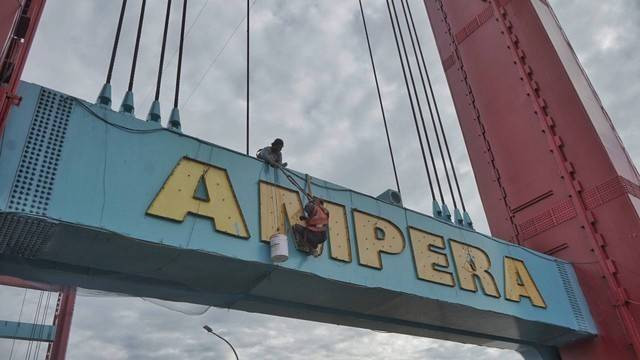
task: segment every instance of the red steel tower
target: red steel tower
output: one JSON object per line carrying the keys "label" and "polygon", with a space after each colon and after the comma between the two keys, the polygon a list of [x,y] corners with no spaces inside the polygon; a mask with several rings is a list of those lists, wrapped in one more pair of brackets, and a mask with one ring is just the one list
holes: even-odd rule
{"label": "red steel tower", "polygon": [[599,330],[599,336],[591,340],[575,343],[560,349],[562,359],[640,359],[640,285],[638,268],[640,231],[640,198],[639,175],[560,26],[548,2],[543,0],[424,0],[465,140],[491,230],[493,235],[572,262],[575,268]]}

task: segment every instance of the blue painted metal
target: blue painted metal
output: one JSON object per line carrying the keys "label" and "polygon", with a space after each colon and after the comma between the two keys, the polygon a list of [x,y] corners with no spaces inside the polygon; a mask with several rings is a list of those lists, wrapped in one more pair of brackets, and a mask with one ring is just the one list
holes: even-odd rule
{"label": "blue painted metal", "polygon": [[111,88],[112,90],[111,84],[107,83],[105,83],[102,88],[98,96],[97,100],[97,104],[103,105],[109,108],[110,108],[112,103],[111,94]]}
{"label": "blue painted metal", "polygon": [[[326,253],[317,259],[292,250],[286,263],[275,265],[270,262],[269,246],[260,241],[258,182],[262,180],[295,190],[283,175],[254,158],[144,121],[131,122],[131,116],[74,99],[36,85],[23,83],[20,89],[23,104],[12,111],[0,150],[0,221],[10,225],[0,227],[0,272],[31,279],[179,301],[185,301],[243,310],[514,349],[521,344],[539,347],[560,345],[597,334],[571,264],[445,221],[396,206],[317,178],[312,180],[312,194],[347,207],[352,262],[334,261]],[[535,307],[526,299],[515,302],[417,279],[408,231],[410,226],[444,236],[448,243],[453,239],[484,249],[493,262],[492,272],[502,295],[504,287],[503,256],[522,258],[547,303],[547,309]],[[179,160],[184,156],[226,169],[251,235],[247,240],[214,231],[211,220],[190,215],[181,223],[146,215],[146,210]],[[388,219],[403,231],[406,246],[399,255],[382,254],[383,271],[359,265],[351,212],[353,208]],[[27,148],[41,144],[51,149],[26,156]],[[44,118],[53,126],[34,131]],[[40,228],[35,241],[28,235]]]}
{"label": "blue painted metal", "polygon": [[0,320],[0,338],[11,339],[35,341],[50,342],[54,341],[56,327],[51,325],[47,325],[27,323]]}
{"label": "blue painted metal", "polygon": [[134,99],[134,95],[132,91],[127,91],[123,99],[122,103],[120,107],[120,112],[129,114],[134,115],[135,111]]}
{"label": "blue painted metal", "polygon": [[151,105],[150,108],[149,112],[147,116],[147,121],[151,121],[153,122],[160,123],[161,117],[161,113],[160,104],[158,100],[154,100]]}
{"label": "blue painted metal", "polygon": [[171,112],[168,124],[168,128],[176,132],[181,132],[181,126],[179,109],[174,107]]}

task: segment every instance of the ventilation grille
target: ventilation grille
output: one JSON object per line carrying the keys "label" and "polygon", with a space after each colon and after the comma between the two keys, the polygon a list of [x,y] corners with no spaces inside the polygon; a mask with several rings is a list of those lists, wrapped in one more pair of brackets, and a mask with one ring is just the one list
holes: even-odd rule
{"label": "ventilation grille", "polygon": [[564,263],[557,261],[556,266],[560,275],[573,315],[574,318],[579,329],[580,330],[588,332],[590,328],[585,317],[582,306],[578,300],[578,296],[571,280],[570,273],[569,264]]}
{"label": "ventilation grille", "polygon": [[27,217],[14,214],[0,213],[0,254],[16,255],[28,258],[36,258],[40,251],[48,242],[56,224],[42,219]]}
{"label": "ventilation grille", "polygon": [[42,88],[15,179],[10,195],[8,209],[14,211],[39,215],[46,215],[54,184],[72,106],[72,100],[62,95]]}

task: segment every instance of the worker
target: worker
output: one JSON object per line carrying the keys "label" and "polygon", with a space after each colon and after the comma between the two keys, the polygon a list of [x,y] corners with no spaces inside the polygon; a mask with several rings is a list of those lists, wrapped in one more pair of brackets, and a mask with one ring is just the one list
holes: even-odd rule
{"label": "worker", "polygon": [[271,145],[259,150],[257,154],[257,158],[263,160],[269,164],[274,167],[286,167],[288,163],[282,163],[282,155],[281,151],[284,145],[283,139],[276,138]]}
{"label": "worker", "polygon": [[293,226],[293,230],[296,241],[304,247],[308,248],[310,254],[312,254],[316,257],[320,255],[319,245],[326,241],[328,228],[329,212],[324,206],[324,201],[314,196],[304,207],[305,216],[301,216],[300,219],[305,221],[305,225],[296,224]]}

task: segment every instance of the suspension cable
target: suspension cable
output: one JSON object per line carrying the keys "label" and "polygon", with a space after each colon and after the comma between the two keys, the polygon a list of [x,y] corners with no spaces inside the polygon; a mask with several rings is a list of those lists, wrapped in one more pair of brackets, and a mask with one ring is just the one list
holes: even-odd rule
{"label": "suspension cable", "polygon": [[154,100],[159,101],[161,85],[165,54],[166,44],[167,37],[170,17],[172,0],[167,0],[167,6],[165,18],[163,34],[161,51],[159,63],[157,80]]}
{"label": "suspension cable", "polygon": [[[45,303],[45,308],[40,323],[38,324],[40,328],[39,329],[38,337],[41,338],[44,332],[44,325],[46,321],[46,317],[47,317],[50,304],[51,292],[47,292],[47,299]],[[38,356],[42,343],[42,341],[38,341],[36,346],[35,349],[34,356],[34,360],[38,358]]]}
{"label": "suspension cable", "polygon": [[[409,5],[407,0],[400,0],[411,43],[421,82],[427,102],[430,118],[433,128],[445,174],[446,179],[452,200],[455,209],[457,208],[457,204],[447,166],[445,159],[443,150],[431,103],[425,82],[425,80],[422,69],[420,66],[420,60],[416,46],[414,36],[417,38],[417,33],[413,19],[411,15],[411,27],[409,24],[409,19],[407,15],[405,4]],[[426,128],[425,133],[426,135]]]}
{"label": "suspension cable", "polygon": [[[441,201],[444,205],[444,198],[440,184],[438,172],[436,167],[430,142],[426,128],[422,111],[412,70],[402,30],[394,0],[391,0],[395,22],[397,26],[405,59],[406,59],[407,67],[413,90],[413,93],[416,98],[416,103],[425,134],[425,138],[429,154],[434,171],[434,175]],[[417,134],[420,139],[420,132],[415,111],[412,107]],[[412,94],[409,88],[408,82],[405,74],[405,84],[407,88],[409,97],[411,99]],[[396,38],[396,43],[400,58],[402,58],[402,53],[400,53],[400,49]],[[387,4],[390,16],[391,16],[391,11],[389,7],[389,3],[387,0]],[[426,156],[424,156],[425,166],[427,166]],[[436,199],[435,194],[432,199]],[[412,99],[410,103],[414,103]],[[394,37],[395,35],[395,29],[394,31]],[[422,149],[424,153],[424,147]]]}
{"label": "suspension cable", "polygon": [[135,44],[130,76],[128,88],[128,92],[132,92],[133,88],[136,68],[139,48],[141,34],[143,26],[144,16],[146,5],[146,0],[142,0],[140,13],[137,31]]}
{"label": "suspension cable", "polygon": [[114,41],[111,56],[110,62],[107,74],[106,81],[107,84],[110,84],[116,56],[117,50],[119,44],[119,40],[124,16],[127,2],[127,0],[123,0],[122,3],[118,23]]}
{"label": "suspension cable", "polygon": [[250,105],[249,101],[250,91],[250,6],[250,0],[247,0],[246,5],[246,64],[246,155],[249,156],[249,143],[250,127],[249,115]]}
{"label": "suspension cable", "polygon": [[35,334],[37,326],[36,326],[40,312],[44,291],[40,291],[38,303],[36,307],[36,311],[32,323],[32,327],[30,333],[29,340],[26,353],[25,355],[25,359],[29,359],[32,351],[33,341]]}
{"label": "suspension cable", "polygon": [[401,193],[398,175],[394,156],[390,139],[390,136],[384,109],[378,78],[373,55],[371,47],[369,35],[365,18],[364,10],[363,9],[362,0],[358,0],[364,28],[368,49],[372,66],[376,87],[379,102],[383,120],[388,145],[392,164],[398,193]]}
{"label": "suspension cable", "polygon": [[[25,288],[22,302],[21,307],[19,312],[18,323],[20,323],[25,303],[27,293],[27,289]],[[9,360],[12,360],[13,356],[14,348],[16,340],[15,337],[12,341],[12,344],[9,357]]]}
{"label": "suspension cable", "polygon": [[428,182],[431,195],[433,200],[436,201],[436,198],[431,177],[430,171],[426,157],[426,154],[423,143],[422,138],[420,135],[418,122],[414,105],[413,100],[408,82],[404,61],[402,55],[399,44],[394,21],[389,2],[389,0],[386,0],[387,7],[392,28],[395,40],[397,50],[403,74],[405,85],[408,95],[416,132],[417,133],[423,161],[427,175]]}
{"label": "suspension cable", "polygon": [[[440,130],[447,154],[457,191],[461,204],[462,210],[466,213],[466,209],[463,196],[461,190],[458,179],[457,174],[448,143],[446,133],[444,129],[443,124],[437,103],[430,77],[426,64],[417,31],[415,30],[415,26],[409,1],[407,1],[407,6],[416,37],[416,39],[423,66],[434,107]],[[454,201],[454,207],[455,205],[455,199]]]}
{"label": "suspension cable", "polygon": [[178,59],[176,81],[174,99],[174,108],[178,108],[179,100],[180,83],[183,53],[184,42],[185,26],[186,19],[187,5],[188,0],[183,0],[182,18],[181,23],[180,37]]}

